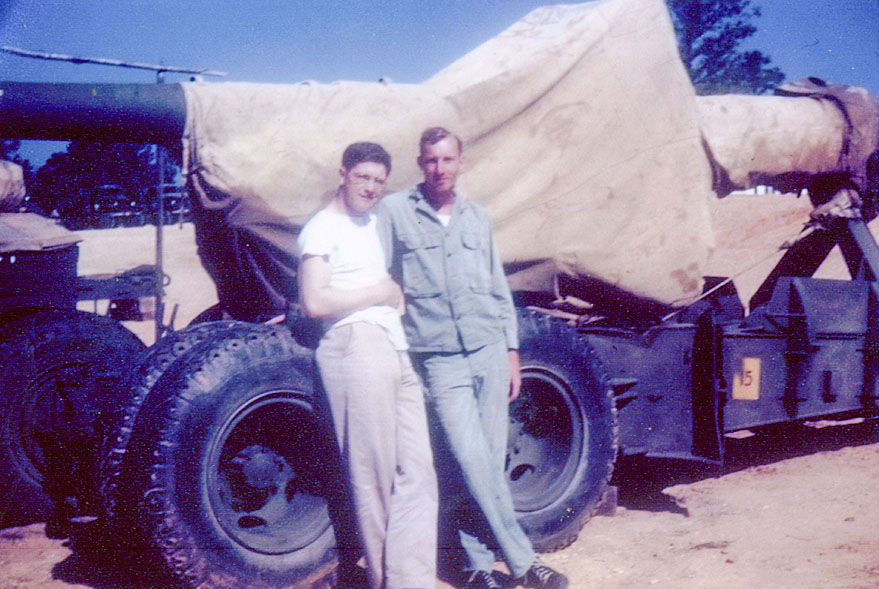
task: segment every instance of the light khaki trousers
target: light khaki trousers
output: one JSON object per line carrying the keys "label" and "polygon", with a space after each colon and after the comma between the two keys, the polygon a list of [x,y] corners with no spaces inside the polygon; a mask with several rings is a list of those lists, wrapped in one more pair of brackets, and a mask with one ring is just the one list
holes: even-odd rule
{"label": "light khaki trousers", "polygon": [[435,422],[437,468],[446,492],[452,490],[462,481],[471,499],[462,505],[454,505],[444,497],[443,525],[457,529],[460,543],[469,561],[467,570],[491,572],[495,561],[494,546],[498,547],[513,576],[520,577],[535,563],[535,553],[530,541],[518,522],[505,471],[509,420],[509,359],[505,341],[501,341],[473,351],[457,353],[417,353],[413,355],[427,389],[427,400]]}
{"label": "light khaki trousers", "polygon": [[428,589],[436,586],[437,520],[437,488],[421,384],[406,353],[395,350],[381,327],[365,322],[358,322],[331,328],[322,338],[315,355],[351,486],[357,523],[367,563],[370,586],[374,588],[403,589]]}

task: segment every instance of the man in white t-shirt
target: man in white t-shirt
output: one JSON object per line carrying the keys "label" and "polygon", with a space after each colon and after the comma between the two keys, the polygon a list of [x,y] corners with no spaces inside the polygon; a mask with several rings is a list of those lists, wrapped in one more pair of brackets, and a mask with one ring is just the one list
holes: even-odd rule
{"label": "man in white t-shirt", "polygon": [[408,347],[400,319],[404,299],[400,288],[388,275],[372,209],[380,201],[391,166],[390,155],[375,143],[354,143],[345,150],[340,171],[340,185],[331,201],[305,225],[299,237],[300,265],[300,302],[308,315],[322,320],[325,330],[315,355],[351,486],[359,533],[366,557],[370,586],[376,588],[433,588],[436,583],[437,488],[421,385],[408,357]]}

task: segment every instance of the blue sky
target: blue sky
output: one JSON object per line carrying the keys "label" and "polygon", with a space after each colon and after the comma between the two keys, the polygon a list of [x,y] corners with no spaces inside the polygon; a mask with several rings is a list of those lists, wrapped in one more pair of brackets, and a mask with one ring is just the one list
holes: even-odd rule
{"label": "blue sky", "polygon": [[[255,0],[248,3],[223,0],[0,0],[0,44],[33,50],[227,71],[229,81],[291,83],[306,79],[327,82],[341,79],[373,80],[386,76],[397,82],[420,82],[539,6],[550,3],[537,0],[446,0],[442,2],[341,0]],[[879,0],[754,0],[764,14],[754,22],[759,30],[749,45],[768,54],[792,81],[811,74],[835,82],[859,85],[879,95]],[[0,53],[1,80],[48,82],[153,82],[156,76],[150,72],[35,60]]]}
{"label": "blue sky", "polygon": [[[340,79],[374,80],[384,75],[400,82],[420,82],[545,2],[531,0],[418,2],[408,1],[261,0],[249,3],[200,0],[102,1],[94,0],[12,0],[10,8],[2,9],[1,44],[86,56],[97,56],[170,65],[204,67],[229,72],[227,80],[290,83],[306,79],[328,82]],[[0,55],[0,67],[5,79],[51,81],[153,81],[149,74],[91,66],[45,63]]]}
{"label": "blue sky", "polygon": [[862,86],[879,96],[879,0],[754,0],[755,4],[761,8],[762,16],[754,21],[758,29],[749,45],[766,53],[791,81],[814,75],[838,83]]}

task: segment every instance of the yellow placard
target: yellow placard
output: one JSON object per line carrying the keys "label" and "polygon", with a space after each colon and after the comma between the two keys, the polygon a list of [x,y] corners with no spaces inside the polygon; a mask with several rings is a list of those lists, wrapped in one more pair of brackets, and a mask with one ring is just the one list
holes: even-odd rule
{"label": "yellow placard", "polygon": [[759,400],[759,394],[760,375],[761,367],[761,362],[759,358],[746,358],[742,358],[742,364],[741,371],[737,371],[734,375],[733,390],[733,399],[740,400]]}

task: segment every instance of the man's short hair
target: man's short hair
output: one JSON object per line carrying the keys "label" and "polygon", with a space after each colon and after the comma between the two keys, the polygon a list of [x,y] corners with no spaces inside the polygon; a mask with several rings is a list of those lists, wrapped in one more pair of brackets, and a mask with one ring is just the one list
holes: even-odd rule
{"label": "man's short hair", "polygon": [[349,145],[345,150],[342,157],[342,166],[349,171],[359,164],[365,162],[373,162],[383,164],[386,168],[388,175],[391,171],[391,157],[388,153],[381,145],[370,142],[359,142]]}
{"label": "man's short hair", "polygon": [[433,127],[427,129],[422,133],[419,144],[419,152],[423,155],[426,145],[433,145],[443,140],[448,137],[453,137],[457,142],[459,153],[462,152],[462,141],[458,136],[444,128],[440,127]]}

